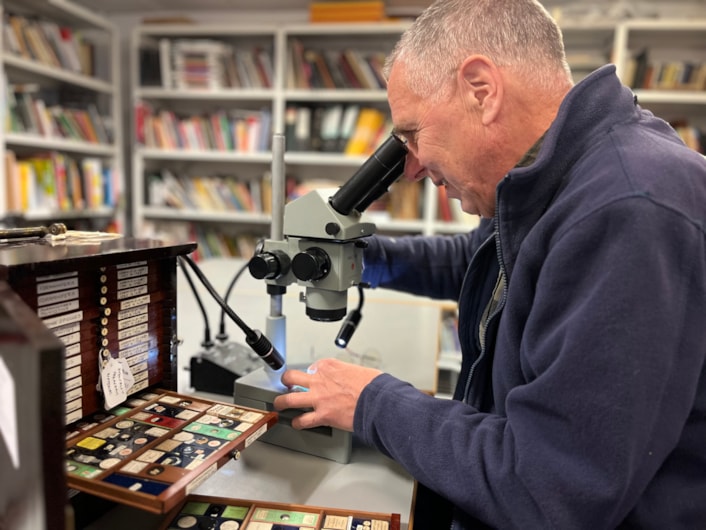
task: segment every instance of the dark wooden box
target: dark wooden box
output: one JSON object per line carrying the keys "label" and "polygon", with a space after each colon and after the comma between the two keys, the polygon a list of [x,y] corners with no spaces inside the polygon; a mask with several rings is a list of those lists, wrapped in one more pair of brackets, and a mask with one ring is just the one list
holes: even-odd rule
{"label": "dark wooden box", "polygon": [[[183,501],[189,492],[278,421],[277,414],[174,393],[177,387],[176,271],[178,258],[195,250],[196,243],[169,245],[156,240],[106,236],[102,237],[68,237],[64,239],[32,239],[0,242],[0,284],[7,285],[40,320],[38,326],[49,331],[63,343],[63,359],[53,365],[56,373],[43,375],[47,380],[59,381],[64,390],[63,417],[55,418],[57,425],[66,427],[60,454],[55,447],[51,455],[63,454],[68,488],[163,515]],[[119,404],[106,401],[105,389],[127,395]],[[119,360],[130,374],[105,370]]]}

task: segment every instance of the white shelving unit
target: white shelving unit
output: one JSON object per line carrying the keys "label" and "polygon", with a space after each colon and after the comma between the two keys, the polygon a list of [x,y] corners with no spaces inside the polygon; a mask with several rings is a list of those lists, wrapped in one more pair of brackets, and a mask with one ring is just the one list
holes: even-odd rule
{"label": "white shelving unit", "polygon": [[[388,54],[407,23],[360,24],[279,25],[240,28],[212,26],[139,26],[133,32],[131,47],[133,105],[144,101],[153,107],[179,109],[182,113],[217,108],[270,107],[272,117],[272,132],[285,133],[285,111],[289,105],[322,106],[338,103],[371,106],[387,112],[386,93],[384,89],[296,89],[287,86],[288,59],[293,39],[299,39],[305,47],[332,50],[351,48],[361,51],[381,51]],[[228,172],[243,180],[258,179],[270,169],[271,151],[253,153],[145,148],[135,139],[136,123],[133,124],[133,229],[137,235],[156,226],[163,228],[173,221],[218,224],[219,231],[268,234],[270,218],[268,214],[241,212],[209,212],[193,209],[175,209],[150,205],[144,177],[157,168],[184,172],[190,174]],[[237,45],[246,42],[271,50],[274,68],[274,81],[272,89],[178,90],[141,84],[139,71],[140,51],[147,47],[158,48],[161,39],[213,39]],[[285,157],[286,173],[298,181],[324,180],[342,183],[350,177],[366,159],[368,155],[354,156],[333,152],[287,150]],[[414,233],[427,234],[468,230],[470,225],[463,223],[446,223],[437,221],[436,188],[426,181],[423,185],[421,217],[413,220],[375,219],[379,231],[393,233]]]}
{"label": "white shelving unit", "polygon": [[[271,109],[273,132],[285,133],[286,111],[289,106],[320,106],[355,103],[388,111],[385,89],[358,89],[292,88],[288,82],[290,51],[297,40],[305,49],[336,50],[350,48],[362,51],[390,51],[407,23],[351,24],[284,24],[258,27],[178,26],[142,26],[135,29],[131,53],[133,68],[133,102],[148,101],[152,104],[186,109],[205,109],[226,106],[267,107]],[[157,45],[161,38],[210,38],[232,43],[253,42],[271,51],[275,81],[270,89],[234,89],[210,91],[176,90],[140,85],[138,64],[141,48]],[[218,230],[247,231],[268,235],[269,215],[260,213],[231,212],[210,212],[147,206],[144,175],[152,168],[165,166],[194,174],[201,172],[217,172],[224,167],[244,180],[261,178],[271,165],[271,154],[268,150],[256,153],[185,151],[143,148],[134,142],[133,193],[134,231],[140,234],[146,222],[190,221],[196,223],[218,223]],[[631,20],[626,22],[583,25],[568,23],[562,27],[568,58],[576,81],[603,64],[615,62],[620,76],[625,76],[631,57],[646,45],[656,51],[658,47],[674,51],[675,60],[681,58],[680,51],[690,60],[706,61],[706,21]],[[288,149],[285,158],[286,172],[300,182],[324,180],[343,183],[364,162],[367,156],[347,156],[337,152],[297,151]],[[424,234],[453,233],[469,230],[478,220],[469,216],[465,223],[439,222],[437,189],[427,180],[423,184],[419,219],[402,220],[373,217],[379,232]],[[686,115],[703,128],[700,118],[706,111],[706,92],[635,90],[641,103],[667,119]]]}
{"label": "white shelving unit", "polygon": [[[648,62],[652,64],[664,62],[691,62],[702,65],[706,64],[706,20],[678,20],[657,19],[653,20],[632,20],[620,24],[616,27],[615,48],[615,59],[619,75],[626,84],[630,84],[631,60],[644,50],[647,50]],[[706,128],[706,85],[699,90],[685,89],[634,88],[639,103],[661,117],[671,122],[686,121],[703,129]]]}
{"label": "white shelving unit", "polygon": [[[146,105],[156,114],[162,111],[172,112],[178,119],[194,115],[236,111],[269,113],[272,125],[279,119],[276,103],[278,89],[274,83],[270,87],[256,88],[239,88],[219,87],[207,89],[176,88],[162,78],[170,68],[163,68],[162,61],[172,58],[162,43],[167,42],[173,44],[180,41],[211,41],[225,43],[235,49],[249,51],[257,47],[269,55],[274,67],[278,68],[275,47],[277,32],[274,27],[261,25],[238,29],[231,26],[156,25],[136,27],[132,34],[130,54],[133,106]],[[153,204],[147,179],[165,171],[191,179],[204,176],[223,175],[243,183],[260,182],[272,163],[269,148],[245,151],[196,148],[178,149],[162,146],[147,145],[137,138],[138,124],[134,118],[131,127],[133,152],[132,175],[132,232],[137,235],[169,235],[169,227],[188,223],[214,227],[235,237],[243,233],[262,236],[268,233],[271,216],[258,212],[222,211],[189,208],[179,209]],[[161,75],[149,80],[144,78],[151,72],[145,72],[144,57],[145,50],[151,50],[158,62],[154,68],[162,68]]]}
{"label": "white shelving unit", "polygon": [[[57,95],[58,105],[64,103],[63,94],[70,93],[70,97],[87,101],[94,105],[110,134],[110,141],[102,143],[70,139],[51,133],[40,134],[9,131],[5,121],[0,132],[0,150],[3,157],[11,151],[19,159],[46,156],[52,152],[79,161],[89,158],[99,159],[102,167],[112,169],[112,189],[118,193],[124,192],[124,174],[122,164],[121,100],[119,86],[119,33],[111,23],[87,9],[64,0],[2,0],[3,17],[15,15],[33,20],[48,21],[81,35],[92,44],[93,71],[88,75],[19,55],[7,46],[4,38],[1,50],[3,82],[2,87],[5,106],[11,94],[7,93],[8,85],[32,85],[43,91]],[[9,207],[8,189],[14,176],[8,174],[8,167],[4,163],[0,172],[0,223],[10,226],[61,221],[73,226],[103,229],[114,220],[121,221],[120,198],[116,198],[115,203],[80,207],[18,209]],[[3,116],[9,111],[6,106]]]}

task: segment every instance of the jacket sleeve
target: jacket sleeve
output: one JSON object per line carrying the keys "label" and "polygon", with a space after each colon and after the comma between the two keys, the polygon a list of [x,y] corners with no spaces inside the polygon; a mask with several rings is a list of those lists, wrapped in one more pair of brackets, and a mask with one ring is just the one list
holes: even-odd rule
{"label": "jacket sleeve", "polygon": [[400,462],[415,478],[487,524],[502,528],[616,528],[662,472],[665,460],[675,451],[692,409],[704,368],[706,296],[706,258],[704,228],[644,198],[630,198],[584,218],[554,239],[540,268],[520,261],[534,259],[521,254],[508,288],[506,307],[500,321],[493,368],[494,395],[503,397],[493,413],[481,413],[464,403],[435,399],[388,375],[380,375],[363,391],[355,412],[354,429],[361,438]]}
{"label": "jacket sleeve", "polygon": [[492,234],[492,220],[484,219],[478,228],[468,233],[448,236],[406,236],[398,237],[374,236],[370,239],[364,255],[363,281],[369,283],[373,288],[382,287],[436,299],[457,300],[466,270],[473,255],[482,242]]}

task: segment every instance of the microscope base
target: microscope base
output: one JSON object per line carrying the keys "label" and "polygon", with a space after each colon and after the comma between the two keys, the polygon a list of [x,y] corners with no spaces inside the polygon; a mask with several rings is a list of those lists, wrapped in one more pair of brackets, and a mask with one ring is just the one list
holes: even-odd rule
{"label": "microscope base", "polygon": [[191,387],[198,391],[202,391],[227,396],[232,394],[235,380],[240,376],[227,368],[207,358],[195,356],[190,359],[190,383]]}
{"label": "microscope base", "polygon": [[[279,446],[346,464],[350,461],[352,446],[352,433],[328,427],[320,427],[312,429],[298,430],[291,427],[291,419],[302,412],[297,410],[280,411],[278,422],[263,435],[260,440]],[[274,410],[272,403],[275,397],[285,391],[284,387],[276,388],[266,373],[266,368],[260,368],[235,380],[234,403],[242,406],[261,409],[270,411]],[[305,370],[306,366],[291,366],[291,367]]]}

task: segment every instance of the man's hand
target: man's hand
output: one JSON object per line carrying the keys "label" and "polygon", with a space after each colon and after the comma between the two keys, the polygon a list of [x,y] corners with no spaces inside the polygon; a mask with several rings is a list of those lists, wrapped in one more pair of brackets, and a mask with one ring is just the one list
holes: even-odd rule
{"label": "man's hand", "polygon": [[365,386],[382,372],[378,370],[348,363],[332,358],[317,360],[307,371],[287,370],[282,377],[282,383],[289,388],[302,387],[307,391],[295,391],[275,397],[274,405],[278,411],[291,408],[306,409],[314,409],[297,416],[292,422],[292,426],[297,429],[302,429],[320,426],[328,426],[352,432],[355,409],[359,397]]}

